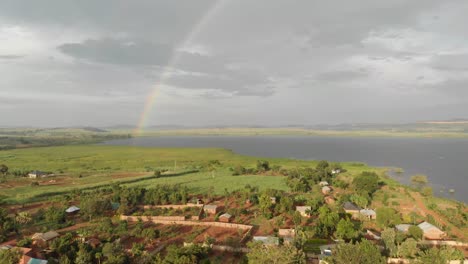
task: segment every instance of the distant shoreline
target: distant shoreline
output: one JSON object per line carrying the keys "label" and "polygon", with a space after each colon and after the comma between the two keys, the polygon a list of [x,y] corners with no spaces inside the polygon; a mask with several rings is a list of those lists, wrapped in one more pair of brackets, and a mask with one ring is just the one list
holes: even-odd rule
{"label": "distant shoreline", "polygon": [[[353,137],[396,137],[419,138],[468,138],[468,133],[460,132],[432,132],[410,131],[395,131],[373,130],[323,130],[296,128],[203,128],[201,129],[178,129],[156,130],[148,130],[132,136],[137,137],[164,136],[264,136],[272,135],[297,136],[321,136],[338,137],[342,136]],[[115,130],[124,134],[125,130]]]}

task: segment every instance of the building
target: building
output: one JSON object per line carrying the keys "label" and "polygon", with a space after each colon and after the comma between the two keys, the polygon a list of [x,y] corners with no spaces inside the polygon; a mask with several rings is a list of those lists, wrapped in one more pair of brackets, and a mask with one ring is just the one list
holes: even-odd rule
{"label": "building", "polygon": [[274,196],[270,197],[270,200],[272,204],[276,204],[277,200],[276,197],[272,197]]}
{"label": "building", "polygon": [[367,229],[369,230],[366,230],[366,234],[364,236],[366,239],[371,240],[381,240],[381,233],[377,232],[378,231],[371,230]]}
{"label": "building", "polygon": [[356,219],[359,218],[361,208],[359,207],[355,204],[351,202],[346,202],[343,204],[343,208],[344,210],[347,214],[351,214],[352,218]]}
{"label": "building", "polygon": [[233,217],[232,215],[228,213],[225,213],[219,216],[219,221],[222,222],[228,223],[232,221]]}
{"label": "building", "polygon": [[53,231],[48,231],[50,232],[42,233],[36,233],[32,236],[33,244],[38,246],[41,247],[45,248],[49,246],[50,241],[60,236],[57,232]]}
{"label": "building", "polygon": [[301,215],[305,217],[309,217],[310,216],[309,213],[311,210],[311,206],[296,206],[296,211],[298,211]]}
{"label": "building", "polygon": [[68,208],[64,211],[67,213],[69,213],[69,214],[78,212],[78,211],[81,209],[76,206],[72,206]]}
{"label": "building", "polygon": [[327,186],[330,184],[326,181],[322,181],[318,184],[322,187],[325,186]]}
{"label": "building", "polygon": [[295,237],[295,230],[293,229],[279,229],[278,232],[278,236],[283,237]]}
{"label": "building", "polygon": [[336,246],[336,244],[327,244],[329,245],[324,245],[319,247],[320,249],[320,255],[318,256],[319,260],[319,263],[326,263],[328,262],[323,262],[322,260],[327,257],[332,256],[334,250]]}
{"label": "building", "polygon": [[341,170],[339,169],[335,169],[330,172],[333,174],[333,175],[341,173]]}
{"label": "building", "polygon": [[41,177],[43,177],[47,175],[45,172],[39,171],[37,170],[33,170],[35,171],[30,171],[32,172],[28,173],[28,177],[34,179]]}
{"label": "building", "polygon": [[408,229],[413,225],[409,224],[399,224],[395,226],[395,229],[400,232],[405,233],[406,233],[410,230]]}
{"label": "building", "polygon": [[322,189],[322,193],[325,195],[329,194],[332,190],[329,186],[323,186]]}
{"label": "building", "polygon": [[253,241],[257,241],[262,243],[266,246],[278,246],[279,244],[279,239],[278,237],[266,236],[254,236],[253,239]]}
{"label": "building", "polygon": [[217,213],[218,211],[218,206],[216,205],[205,205],[204,204],[203,209],[206,214],[213,214],[213,215]]}
{"label": "building", "polygon": [[423,234],[424,238],[432,240],[438,240],[443,239],[446,235],[447,234],[435,226],[427,222],[423,222],[418,225],[418,226],[423,232]]}
{"label": "building", "polygon": [[365,218],[369,220],[375,220],[376,218],[376,212],[374,210],[370,209],[361,209],[360,211],[360,215]]}
{"label": "building", "polygon": [[329,204],[334,204],[336,202],[334,198],[330,196],[326,196],[324,197],[325,203],[331,205]]}

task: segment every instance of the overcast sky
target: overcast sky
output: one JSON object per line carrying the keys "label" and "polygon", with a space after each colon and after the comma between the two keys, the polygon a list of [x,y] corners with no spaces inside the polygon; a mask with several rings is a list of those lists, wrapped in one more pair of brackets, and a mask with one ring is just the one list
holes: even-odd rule
{"label": "overcast sky", "polygon": [[111,0],[46,0],[42,1],[0,0],[0,126],[60,126],[81,125],[104,126],[120,124],[137,125],[147,98],[156,89],[158,93],[147,119],[146,125],[176,124],[181,125],[310,125],[323,123],[400,122],[468,117],[468,0],[362,0],[358,1],[274,0],[179,0]]}

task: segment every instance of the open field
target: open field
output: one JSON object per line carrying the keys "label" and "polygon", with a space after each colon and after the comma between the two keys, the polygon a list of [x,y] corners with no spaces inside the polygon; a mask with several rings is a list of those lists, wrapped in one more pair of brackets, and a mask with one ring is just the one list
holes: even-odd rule
{"label": "open field", "polygon": [[[149,186],[161,184],[184,184],[191,188],[193,192],[205,192],[212,189],[218,194],[223,193],[225,189],[232,190],[244,187],[247,184],[260,187],[260,189],[272,188],[286,190],[285,178],[281,176],[251,175],[232,176],[230,168],[240,165],[248,167],[255,167],[258,159],[268,160],[272,166],[277,165],[287,168],[300,167],[315,167],[318,162],[286,159],[276,159],[242,156],[223,149],[148,148],[142,147],[82,145],[77,146],[46,147],[11,150],[0,152],[0,162],[8,166],[10,172],[39,170],[53,173],[57,176],[38,179],[39,186],[30,186],[34,179],[22,178],[10,179],[0,185],[1,194],[7,196],[5,200],[10,203],[25,202],[45,197],[49,194],[62,194],[77,189],[89,189],[107,186],[117,182],[130,186]],[[361,163],[342,163],[343,167],[348,170],[347,174],[355,174],[365,170],[378,170],[383,173],[383,169],[373,169]],[[159,178],[153,176],[154,171],[162,169],[170,170]],[[220,165],[215,165],[213,171],[207,168],[209,163],[214,160],[219,161]]]}

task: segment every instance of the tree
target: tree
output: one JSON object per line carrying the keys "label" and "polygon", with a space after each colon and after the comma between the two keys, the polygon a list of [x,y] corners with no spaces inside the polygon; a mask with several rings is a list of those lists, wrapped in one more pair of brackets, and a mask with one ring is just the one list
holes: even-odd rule
{"label": "tree", "polygon": [[6,165],[2,164],[0,166],[0,172],[2,175],[6,175],[9,169]]}
{"label": "tree", "polygon": [[418,174],[420,175],[415,175],[411,176],[411,182],[415,187],[420,189],[421,188],[427,184],[428,184],[428,179],[426,175]]}
{"label": "tree", "polygon": [[290,245],[285,245],[278,247],[268,247],[264,246],[261,242],[249,242],[248,246],[250,250],[247,254],[247,258],[249,263],[260,263],[282,264],[284,263],[299,264],[307,263],[306,262],[305,254],[301,251]]}
{"label": "tree", "polygon": [[432,187],[426,186],[422,188],[421,191],[421,192],[424,196],[429,197],[433,195],[433,191]]}
{"label": "tree", "polygon": [[392,228],[385,228],[382,232],[381,234],[382,240],[389,255],[390,256],[395,256],[397,252],[396,239],[396,234],[394,229]]}
{"label": "tree", "polygon": [[324,170],[328,168],[329,167],[329,163],[325,160],[320,160],[322,161],[319,161],[316,167],[317,170]]}
{"label": "tree", "polygon": [[354,178],[353,183],[353,184],[355,188],[358,193],[363,194],[372,195],[379,187],[379,176],[374,172],[363,172],[358,176]]}
{"label": "tree", "polygon": [[19,263],[22,254],[21,251],[17,248],[12,248],[14,249],[0,250],[0,263]]}
{"label": "tree", "polygon": [[362,264],[382,264],[386,263],[385,257],[382,256],[378,248],[370,242],[366,240],[362,241],[364,242],[354,244],[346,243],[338,245],[332,255],[332,256],[326,258],[326,261],[331,264],[357,263]]}
{"label": "tree", "polygon": [[377,221],[376,219],[378,225],[383,228],[388,227],[392,227],[401,223],[401,219],[399,214],[392,208],[385,207],[381,207],[376,209],[377,219]]}
{"label": "tree", "polygon": [[398,245],[398,256],[404,258],[414,258],[417,254],[419,251],[418,247],[417,246],[417,241],[412,238],[408,238],[407,240],[403,242],[399,247]]}
{"label": "tree", "polygon": [[413,225],[409,227],[408,231],[409,235],[417,241],[421,240],[423,237],[423,231],[417,226]]}
{"label": "tree", "polygon": [[270,196],[265,193],[259,197],[259,207],[262,213],[265,217],[269,219],[272,217],[271,210],[272,205],[271,201]]}
{"label": "tree", "polygon": [[110,201],[101,197],[98,197],[89,195],[82,198],[80,202],[80,211],[83,215],[88,217],[90,220],[94,217],[101,215],[106,211],[110,209],[111,209],[111,205]]}
{"label": "tree", "polygon": [[351,202],[355,203],[357,205],[362,208],[366,208],[369,202],[367,198],[361,195],[356,194],[352,194],[350,198]]}
{"label": "tree", "polygon": [[346,240],[350,240],[355,238],[359,235],[358,231],[354,229],[354,225],[347,217],[346,221],[345,219],[341,219],[338,223],[335,234],[336,234],[337,237]]}
{"label": "tree", "polygon": [[131,250],[132,254],[134,257],[138,257],[142,255],[144,252],[145,248],[144,244],[140,243],[134,243],[132,244],[132,248]]}
{"label": "tree", "polygon": [[258,160],[257,163],[257,170],[263,172],[268,171],[270,170],[269,163],[268,161],[264,161]]}
{"label": "tree", "polygon": [[20,224],[27,224],[32,221],[32,219],[31,215],[27,212],[20,212],[15,218],[16,222]]}
{"label": "tree", "polygon": [[337,212],[333,211],[331,211],[327,206],[323,206],[319,208],[318,224],[315,227],[316,231],[315,229],[316,234],[322,237],[327,237],[333,233],[334,232],[339,221],[339,216]]}
{"label": "tree", "polygon": [[79,248],[75,261],[75,264],[87,264],[92,263],[92,256],[88,249],[85,245],[81,244],[80,243]]}

